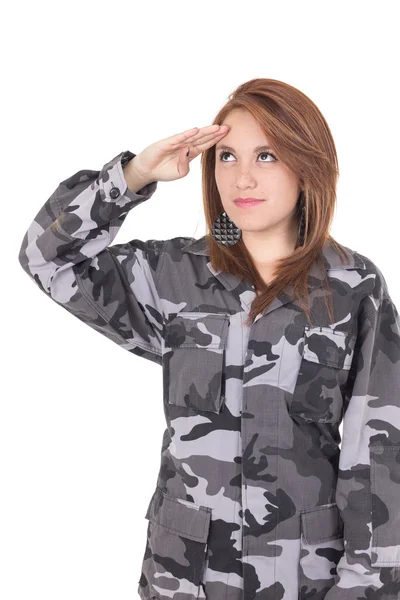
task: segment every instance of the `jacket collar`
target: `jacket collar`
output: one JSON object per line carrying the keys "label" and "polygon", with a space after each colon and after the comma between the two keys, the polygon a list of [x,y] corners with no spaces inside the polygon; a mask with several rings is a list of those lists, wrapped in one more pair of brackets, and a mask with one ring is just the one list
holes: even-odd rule
{"label": "jacket collar", "polygon": [[[365,264],[361,257],[354,251],[347,247],[343,246],[347,251],[349,257],[342,263],[340,255],[337,252],[331,240],[329,238],[324,245],[321,252],[323,263],[327,271],[347,269],[365,269]],[[237,295],[240,302],[248,311],[255,296],[254,286],[245,281],[241,280],[235,275],[221,271],[216,271],[208,260],[207,266],[210,271],[220,282],[224,287]],[[182,251],[188,253],[210,257],[207,240],[207,235],[202,237],[194,240],[183,246]],[[320,265],[315,261],[309,270],[308,277],[308,287],[310,292],[323,286],[324,280],[324,272]],[[292,300],[290,286],[280,292],[269,305],[263,314],[266,314]],[[258,314],[257,319],[262,316]]]}
{"label": "jacket collar", "polygon": [[[359,255],[349,248],[344,246],[349,255],[348,259],[342,263],[341,258],[334,247],[332,241],[328,240],[323,247],[321,252],[326,269],[365,269],[365,264]],[[210,255],[206,235],[185,245],[182,249],[182,251],[194,254],[208,256]]]}

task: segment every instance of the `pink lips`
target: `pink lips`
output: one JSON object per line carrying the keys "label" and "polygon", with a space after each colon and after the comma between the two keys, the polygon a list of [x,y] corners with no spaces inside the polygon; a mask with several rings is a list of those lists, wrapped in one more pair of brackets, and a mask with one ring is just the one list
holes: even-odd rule
{"label": "pink lips", "polygon": [[244,208],[257,205],[265,201],[263,200],[257,200],[249,199],[246,199],[242,200],[236,200],[234,201],[236,206]]}

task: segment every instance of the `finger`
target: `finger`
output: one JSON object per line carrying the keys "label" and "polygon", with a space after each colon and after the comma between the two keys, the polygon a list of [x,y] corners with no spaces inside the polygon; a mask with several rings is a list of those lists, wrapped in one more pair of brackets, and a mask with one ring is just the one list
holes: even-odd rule
{"label": "finger", "polygon": [[215,143],[224,136],[225,136],[227,132],[223,131],[224,132],[217,132],[197,138],[197,136],[195,139],[191,140],[186,140],[186,145],[190,145],[191,146],[196,147],[199,145],[211,142]]}
{"label": "finger", "polygon": [[222,133],[217,133],[206,136],[205,135],[202,139],[198,139],[194,141],[188,140],[183,146],[189,149],[187,153],[186,151],[186,156],[189,156],[189,160],[195,158],[205,150],[211,147],[217,143],[221,139],[225,136],[227,132],[223,131]]}
{"label": "finger", "polygon": [[168,148],[174,148],[178,145],[183,143],[187,140],[191,138],[198,133],[199,129],[200,128],[197,127],[178,133],[163,139],[162,142],[168,146]]}
{"label": "finger", "polygon": [[[181,145],[191,143],[196,140],[202,139],[207,136],[208,138],[219,134],[222,128],[218,125],[211,125],[201,128],[194,128],[173,136],[172,136],[166,140],[174,150]],[[223,131],[226,133],[228,129],[225,125]]]}
{"label": "finger", "polygon": [[226,133],[224,133],[217,136],[213,136],[213,138],[206,141],[203,140],[194,144],[186,144],[190,147],[189,158],[195,158],[207,149],[215,145]]}
{"label": "finger", "polygon": [[203,142],[221,135],[225,135],[229,130],[229,126],[223,126],[215,125],[217,126],[206,127],[199,130],[192,138],[186,139],[186,143]]}
{"label": "finger", "polygon": [[193,147],[201,146],[207,144],[212,145],[216,143],[227,134],[227,131],[221,131],[213,134],[210,134],[201,138],[197,138],[191,141],[187,142],[187,144],[189,144]]}

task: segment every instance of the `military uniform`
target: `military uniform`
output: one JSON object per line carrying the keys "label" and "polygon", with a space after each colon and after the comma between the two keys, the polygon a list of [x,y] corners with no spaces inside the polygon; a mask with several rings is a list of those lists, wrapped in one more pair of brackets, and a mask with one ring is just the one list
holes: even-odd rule
{"label": "military uniform", "polygon": [[[226,272],[214,270],[209,260],[207,237],[139,240],[110,245],[131,209],[150,198],[158,186],[154,181],[134,194],[128,187],[121,167],[136,155],[126,150],[97,170],[82,170],[60,183],[36,216],[23,239],[18,261],[26,272],[47,295],[85,323],[133,354],[158,363],[162,369],[163,399],[166,427],[162,440],[161,465],[147,511],[148,527],[138,591],[142,600],[287,600],[304,599],[351,600],[400,597],[400,320],[381,271],[370,259],[349,248],[349,259],[343,264],[329,239],[321,252],[333,298],[334,320],[330,319],[324,302],[323,269],[315,262],[307,275],[312,321],[310,325],[298,301],[285,289],[251,325],[245,324],[256,291],[250,283]],[[343,440],[338,431],[343,423]]]}

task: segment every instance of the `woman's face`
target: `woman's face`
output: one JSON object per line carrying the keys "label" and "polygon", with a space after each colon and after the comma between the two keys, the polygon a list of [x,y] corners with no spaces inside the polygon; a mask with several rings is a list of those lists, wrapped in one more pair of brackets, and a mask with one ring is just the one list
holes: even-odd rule
{"label": "woman's face", "polygon": [[[259,146],[268,146],[268,141],[253,116],[244,109],[234,109],[222,123],[230,126],[228,133],[215,145],[215,179],[224,209],[230,218],[244,233],[249,232],[251,237],[258,233],[286,233],[296,231],[297,225],[295,214],[297,200],[301,190],[297,176],[279,161],[265,149],[254,150]],[[233,202],[237,197],[261,199],[265,201],[242,209]]]}

